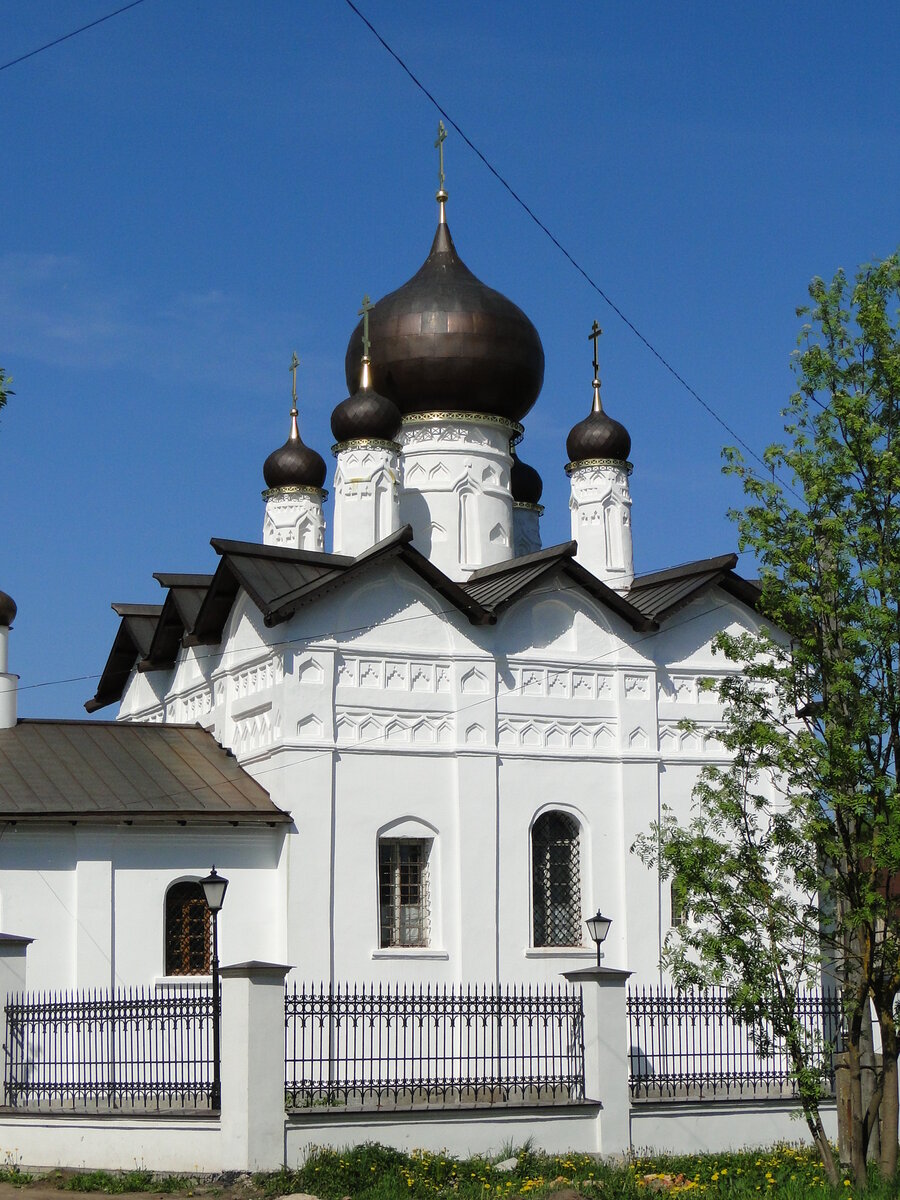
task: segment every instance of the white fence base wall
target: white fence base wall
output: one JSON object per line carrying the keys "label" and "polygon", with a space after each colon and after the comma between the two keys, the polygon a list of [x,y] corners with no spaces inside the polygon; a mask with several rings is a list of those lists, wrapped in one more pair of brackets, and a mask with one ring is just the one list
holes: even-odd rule
{"label": "white fence base wall", "polygon": [[[632,1105],[630,1117],[632,1147],[636,1153],[646,1149],[656,1152],[693,1153],[710,1153],[770,1146],[778,1142],[809,1142],[809,1132],[797,1103],[770,1100],[683,1102],[669,1100]],[[837,1116],[835,1102],[828,1102],[819,1109],[826,1133],[833,1143],[837,1143]]]}
{"label": "white fence base wall", "polygon": [[216,1118],[198,1117],[125,1118],[120,1116],[73,1116],[28,1114],[14,1117],[0,1116],[0,1159],[21,1165],[25,1169],[46,1169],[60,1167],[80,1169],[131,1170],[136,1168],[179,1173],[216,1173],[222,1170],[222,1144],[220,1124]]}
{"label": "white fence base wall", "polygon": [[338,1114],[333,1111],[288,1117],[285,1142],[285,1160],[288,1167],[301,1166],[312,1147],[345,1148],[371,1141],[406,1151],[421,1149],[458,1156],[494,1154],[507,1144],[521,1145],[531,1138],[535,1148],[549,1153],[596,1152],[600,1149],[600,1106],[589,1102],[557,1108],[486,1108],[464,1110],[365,1112]]}

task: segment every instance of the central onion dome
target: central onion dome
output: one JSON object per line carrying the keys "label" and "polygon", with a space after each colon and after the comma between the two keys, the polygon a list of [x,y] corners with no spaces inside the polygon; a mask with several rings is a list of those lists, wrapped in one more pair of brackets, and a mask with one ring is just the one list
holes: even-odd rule
{"label": "central onion dome", "polygon": [[[440,222],[427,260],[411,280],[376,303],[368,316],[372,340],[371,387],[394,403],[403,417],[437,410],[497,416],[517,422],[532,408],[540,391],[544,374],[544,353],[538,332],[523,311],[501,294],[480,282],[459,258],[445,220]],[[351,395],[357,391],[361,373],[363,328],[361,321],[350,338],[345,360],[346,381]]]}

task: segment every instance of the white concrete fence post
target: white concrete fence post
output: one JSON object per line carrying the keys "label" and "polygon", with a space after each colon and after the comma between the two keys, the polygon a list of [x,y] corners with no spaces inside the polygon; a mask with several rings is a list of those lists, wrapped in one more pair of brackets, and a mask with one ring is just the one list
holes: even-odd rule
{"label": "white concrete fence post", "polygon": [[26,955],[28,946],[33,942],[32,938],[0,933],[0,1091],[4,1105],[9,1101],[6,1095],[6,1068],[7,1024],[5,1007],[11,995],[24,992],[26,988]]}
{"label": "white concrete fence post", "polygon": [[285,1021],[284,982],[290,966],[252,961],[223,967],[220,972],[222,982],[221,1061],[221,1124],[223,1169],[250,1171],[276,1170],[284,1165],[285,1143]]}
{"label": "white concrete fence post", "polygon": [[586,1098],[599,1101],[601,1105],[598,1150],[605,1155],[623,1154],[630,1150],[630,1113],[628,1035],[626,1004],[626,983],[632,972],[594,966],[563,972],[569,982],[581,984],[584,1010],[585,1084]]}

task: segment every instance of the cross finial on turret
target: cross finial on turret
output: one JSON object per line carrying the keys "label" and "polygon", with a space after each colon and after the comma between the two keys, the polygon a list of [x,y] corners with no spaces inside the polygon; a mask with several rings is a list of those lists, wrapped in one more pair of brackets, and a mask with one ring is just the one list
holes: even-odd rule
{"label": "cross finial on turret", "polygon": [[364,358],[369,358],[370,345],[369,332],[369,313],[373,307],[369,296],[365,295],[362,302],[362,306],[358,314],[363,317],[363,331],[362,340],[363,354]]}
{"label": "cross finial on turret", "polygon": [[433,144],[439,151],[439,187],[436,197],[439,204],[439,220],[441,224],[445,224],[445,203],[449,197],[445,189],[444,160],[443,144],[447,136],[447,132],[443,122],[439,121],[437,141]]}
{"label": "cross finial on turret", "polygon": [[598,341],[603,332],[595,318],[588,338],[593,342],[593,395],[592,412],[602,412],[602,404],[600,398],[599,360],[598,353]]}
{"label": "cross finial on turret", "polygon": [[292,374],[292,407],[295,411],[297,407],[296,373],[300,361],[296,353],[297,352],[293,352],[290,366],[290,370]]}
{"label": "cross finial on turret", "polygon": [[602,329],[596,320],[594,320],[589,336],[589,340],[593,341],[593,366],[594,378],[597,379],[599,371],[598,344],[599,338],[602,334]]}

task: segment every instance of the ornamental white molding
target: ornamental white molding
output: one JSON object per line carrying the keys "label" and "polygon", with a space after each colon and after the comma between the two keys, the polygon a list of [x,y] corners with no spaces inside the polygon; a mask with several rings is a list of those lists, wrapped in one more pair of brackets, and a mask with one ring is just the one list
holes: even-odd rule
{"label": "ornamental white molding", "polygon": [[242,699],[269,689],[283,680],[283,662],[280,656],[272,656],[261,662],[240,668],[230,674],[230,690],[232,699]]}
{"label": "ornamental white molding", "polygon": [[382,714],[359,708],[338,708],[335,724],[338,745],[366,744],[374,746],[381,744],[395,746],[451,746],[455,741],[453,718],[436,714],[431,715],[413,714]]}
{"label": "ornamental white molding", "polygon": [[702,680],[710,678],[709,674],[692,674],[671,672],[667,681],[660,681],[658,692],[660,704],[697,704],[713,706],[720,704],[718,696],[715,691],[701,688]]}
{"label": "ornamental white molding", "polygon": [[279,713],[273,713],[270,705],[235,721],[232,743],[232,750],[239,759],[269,746],[281,738],[281,722]]}
{"label": "ornamental white molding", "polygon": [[537,696],[541,697],[592,700],[613,698],[614,671],[556,668],[533,665],[524,666],[510,665],[508,671],[498,671],[498,692],[500,696]]}
{"label": "ornamental white molding", "polygon": [[179,696],[176,701],[176,709],[177,713],[176,720],[182,723],[195,723],[212,711],[212,691],[208,686]]}
{"label": "ornamental white molding", "polygon": [[519,718],[504,716],[498,723],[497,743],[501,750],[511,748],[540,751],[580,752],[591,750],[602,750],[613,751],[616,745],[616,734],[617,724],[614,720],[598,721],[570,721],[552,718],[531,717]]}
{"label": "ornamental white molding", "polygon": [[429,694],[449,693],[451,689],[451,668],[449,662],[366,656],[340,655],[337,660],[337,688],[371,688],[390,691]]}
{"label": "ornamental white molding", "polygon": [[625,693],[627,698],[645,697],[649,691],[649,676],[642,674],[636,674],[626,673],[624,677],[624,685]]}
{"label": "ornamental white molding", "polygon": [[686,756],[711,755],[723,756],[726,752],[720,736],[723,728],[721,724],[706,723],[692,730],[685,730],[680,728],[679,722],[662,721],[659,725],[659,751],[665,755],[682,755]]}

